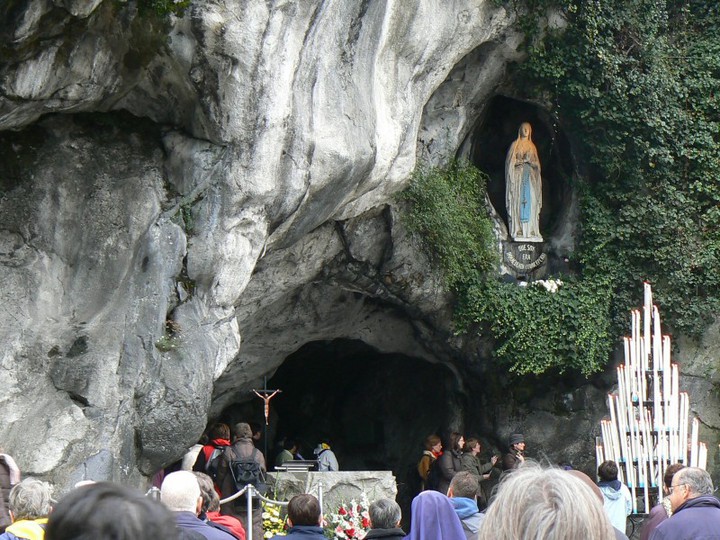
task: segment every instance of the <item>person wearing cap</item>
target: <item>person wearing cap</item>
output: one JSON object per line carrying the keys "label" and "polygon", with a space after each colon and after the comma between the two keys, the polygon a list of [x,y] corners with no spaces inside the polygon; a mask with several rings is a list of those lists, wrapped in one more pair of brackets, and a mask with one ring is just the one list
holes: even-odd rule
{"label": "person wearing cap", "polygon": [[323,438],[313,452],[317,456],[318,464],[318,471],[323,472],[332,472],[339,471],[339,466],[337,458],[335,454],[331,449],[328,438]]}
{"label": "person wearing cap", "polygon": [[509,444],[508,442],[509,449],[502,459],[502,469],[505,471],[516,469],[525,459],[524,455],[525,445],[524,436],[521,434],[512,434],[509,438]]}

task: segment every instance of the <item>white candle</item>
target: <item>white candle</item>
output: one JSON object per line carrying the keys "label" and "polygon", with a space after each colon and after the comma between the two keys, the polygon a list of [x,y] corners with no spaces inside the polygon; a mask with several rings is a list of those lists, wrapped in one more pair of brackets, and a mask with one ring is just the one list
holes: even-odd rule
{"label": "white candle", "polygon": [[692,431],[690,453],[691,451],[690,464],[691,467],[698,467],[698,438],[699,422],[697,418],[694,418],[692,424]]}
{"label": "white candle", "polygon": [[652,294],[650,285],[646,283],[644,287],[646,292],[645,297],[643,313],[643,334],[642,338],[643,350],[643,370],[649,370],[648,360],[651,349],[651,327],[652,305]]}
{"label": "white candle", "polygon": [[611,395],[610,397],[611,423],[611,434],[613,442],[613,446],[614,452],[616,459],[615,458],[616,463],[619,463],[622,456],[621,441],[618,431],[618,425],[617,416],[615,413],[615,409],[617,401],[616,397]]}
{"label": "white candle", "polygon": [[707,459],[707,448],[706,444],[701,442],[699,446],[698,467],[706,471]]}
{"label": "white candle", "polygon": [[649,486],[647,466],[647,462],[645,460],[643,463],[643,469],[644,483],[643,487],[645,508],[644,511],[645,514],[649,514],[650,509],[649,506]]}
{"label": "white candle", "polygon": [[659,309],[655,306],[653,306],[653,323],[654,321],[653,330],[653,371],[655,372],[661,369],[661,362],[663,361],[662,348],[662,340],[660,320]]}
{"label": "white candle", "polygon": [[657,371],[653,371],[653,408],[654,426],[656,430],[664,423],[663,412],[663,407],[661,401],[660,380],[661,372]]}
{"label": "white candle", "polygon": [[687,466],[688,462],[688,434],[689,412],[689,398],[688,394],[684,392],[682,395],[684,398],[684,403],[682,413],[683,422],[682,437],[679,442],[683,445],[679,448],[680,457],[683,459],[683,463]]}
{"label": "white candle", "polygon": [[663,379],[663,397],[662,395],[665,420],[666,424],[672,425],[672,421],[668,420],[669,416],[670,405],[667,401],[670,399],[671,391],[670,349],[670,340],[669,336],[664,336],[663,341],[663,371],[662,375]]}
{"label": "white candle", "polygon": [[648,482],[652,487],[655,477],[655,463],[656,447],[653,449],[653,437],[651,433],[652,427],[652,419],[650,411],[651,410],[645,409],[646,420],[645,425],[645,439],[649,475]]}

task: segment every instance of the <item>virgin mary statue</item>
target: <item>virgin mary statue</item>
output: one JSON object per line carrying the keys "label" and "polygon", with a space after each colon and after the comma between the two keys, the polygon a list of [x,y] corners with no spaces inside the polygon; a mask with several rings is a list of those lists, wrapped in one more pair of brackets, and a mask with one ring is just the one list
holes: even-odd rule
{"label": "virgin mary statue", "polygon": [[506,203],[510,235],[515,241],[543,242],[539,229],[539,219],[542,202],[541,170],[537,150],[531,139],[532,128],[529,123],[525,122],[520,125],[517,138],[510,147],[507,154],[505,168],[506,190]]}

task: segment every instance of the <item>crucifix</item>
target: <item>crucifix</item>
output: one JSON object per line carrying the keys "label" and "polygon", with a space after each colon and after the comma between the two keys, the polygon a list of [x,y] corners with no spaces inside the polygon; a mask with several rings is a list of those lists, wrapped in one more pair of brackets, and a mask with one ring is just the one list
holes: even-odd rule
{"label": "crucifix", "polygon": [[253,389],[253,392],[264,401],[264,415],[265,419],[264,436],[264,454],[267,458],[267,426],[269,425],[270,401],[275,395],[282,391],[279,389],[267,389],[267,377],[264,377],[264,388],[260,390]]}
{"label": "crucifix", "polygon": [[[265,426],[269,425],[270,400],[277,394],[282,391],[280,389],[270,390],[266,388],[259,391],[254,389],[253,388],[253,392],[264,401],[264,408]],[[268,385],[265,382],[265,387]]]}

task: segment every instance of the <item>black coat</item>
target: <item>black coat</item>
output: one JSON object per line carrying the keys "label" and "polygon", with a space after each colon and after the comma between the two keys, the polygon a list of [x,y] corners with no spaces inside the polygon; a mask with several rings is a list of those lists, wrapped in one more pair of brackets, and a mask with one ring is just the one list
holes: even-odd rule
{"label": "black coat", "polygon": [[444,452],[438,459],[438,463],[436,465],[440,467],[441,474],[438,489],[441,493],[446,494],[452,479],[456,473],[462,471],[461,453],[458,451],[453,450]]}
{"label": "black coat", "polygon": [[393,528],[391,529],[372,529],[366,534],[365,539],[369,539],[398,540],[406,536],[403,530],[399,528]]}

